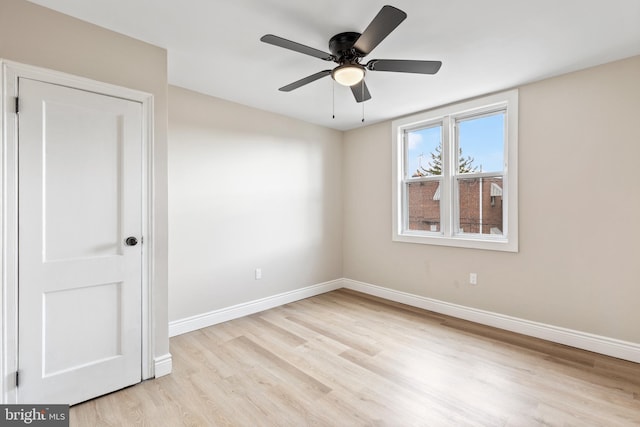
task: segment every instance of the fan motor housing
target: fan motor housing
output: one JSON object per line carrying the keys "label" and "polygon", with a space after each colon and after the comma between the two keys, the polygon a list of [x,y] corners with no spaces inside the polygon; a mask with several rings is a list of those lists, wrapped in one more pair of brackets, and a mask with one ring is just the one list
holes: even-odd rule
{"label": "fan motor housing", "polygon": [[344,32],[334,35],[329,42],[329,49],[334,56],[338,58],[339,62],[355,60],[358,56],[353,49],[353,46],[360,36],[361,34],[357,32]]}

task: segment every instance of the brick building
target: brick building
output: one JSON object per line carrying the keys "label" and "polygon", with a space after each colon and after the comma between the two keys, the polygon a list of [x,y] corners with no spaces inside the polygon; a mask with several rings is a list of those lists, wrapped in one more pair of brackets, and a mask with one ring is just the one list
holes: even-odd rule
{"label": "brick building", "polygon": [[[464,233],[502,234],[503,222],[502,177],[492,177],[490,178],[472,178],[460,180],[459,189],[460,205],[460,227]],[[407,187],[409,223],[409,230],[440,231],[440,183],[436,181],[410,182]]]}

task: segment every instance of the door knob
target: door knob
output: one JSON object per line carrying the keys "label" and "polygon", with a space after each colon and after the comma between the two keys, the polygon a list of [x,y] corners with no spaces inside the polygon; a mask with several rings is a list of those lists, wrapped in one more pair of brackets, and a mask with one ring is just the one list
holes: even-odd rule
{"label": "door knob", "polygon": [[128,246],[133,246],[137,245],[138,241],[136,237],[132,236],[129,237],[125,239],[125,244]]}

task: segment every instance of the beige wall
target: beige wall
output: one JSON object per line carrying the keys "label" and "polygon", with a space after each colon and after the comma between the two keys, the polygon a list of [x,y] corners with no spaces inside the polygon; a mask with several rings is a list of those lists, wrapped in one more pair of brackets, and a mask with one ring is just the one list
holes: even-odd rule
{"label": "beige wall", "polygon": [[167,207],[166,158],[167,134],[167,71],[165,50],[121,35],[22,0],[0,0],[0,58],[46,68],[151,93],[154,97],[154,132],[155,136],[154,147],[155,175],[154,181],[155,235],[154,297],[155,331],[155,355],[160,356],[168,353],[167,290]]}
{"label": "beige wall", "polygon": [[[170,237],[169,302],[170,320],[177,320],[340,278],[342,274],[342,205],[341,178],[342,133],[175,87],[169,87],[169,223]],[[254,280],[254,268],[262,268],[263,279]]]}
{"label": "beige wall", "polygon": [[[344,277],[430,298],[640,344],[640,285],[640,196],[638,171],[640,162],[640,56],[520,87],[519,110],[519,200],[520,252],[509,253],[391,242],[391,122],[346,132],[344,145]],[[468,284],[469,272],[478,272],[478,286]]]}

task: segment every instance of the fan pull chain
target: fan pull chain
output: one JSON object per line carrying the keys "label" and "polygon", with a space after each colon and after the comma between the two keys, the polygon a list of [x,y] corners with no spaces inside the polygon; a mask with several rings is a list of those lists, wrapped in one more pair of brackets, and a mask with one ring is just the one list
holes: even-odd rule
{"label": "fan pull chain", "polygon": [[365,109],[364,90],[364,79],[362,79],[361,82],[361,92],[363,100],[361,103],[362,105],[362,118],[361,122],[364,123],[365,121]]}
{"label": "fan pull chain", "polygon": [[335,119],[335,82],[332,80],[332,118]]}

